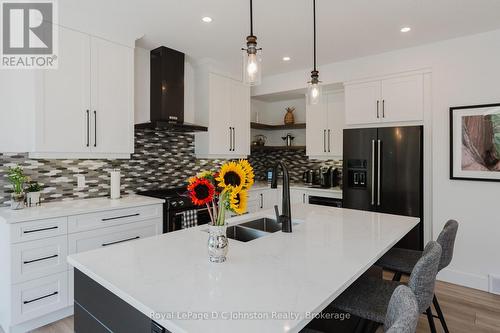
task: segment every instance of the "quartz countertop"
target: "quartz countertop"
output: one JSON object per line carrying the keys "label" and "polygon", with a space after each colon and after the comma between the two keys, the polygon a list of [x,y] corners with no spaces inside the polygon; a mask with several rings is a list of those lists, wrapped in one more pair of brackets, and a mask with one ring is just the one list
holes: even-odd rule
{"label": "quartz countertop", "polygon": [[81,214],[116,209],[128,208],[142,206],[165,203],[163,199],[154,198],[138,195],[127,195],[119,199],[99,198],[71,200],[44,203],[40,206],[27,208],[20,210],[12,210],[9,208],[0,208],[0,222],[9,223],[14,223],[65,216]]}
{"label": "quartz countertop", "polygon": [[[292,206],[293,221],[298,223],[291,233],[276,232],[246,243],[230,240],[227,262],[220,264],[209,263],[207,252],[207,226],[201,226],[69,256],[68,262],[147,316],[152,318],[171,332],[241,332],[299,332],[311,319],[308,313],[321,311],[416,225],[420,220],[416,218],[337,208],[299,204]],[[228,224],[236,224],[262,217],[273,217],[274,211],[269,210],[230,219]]]}

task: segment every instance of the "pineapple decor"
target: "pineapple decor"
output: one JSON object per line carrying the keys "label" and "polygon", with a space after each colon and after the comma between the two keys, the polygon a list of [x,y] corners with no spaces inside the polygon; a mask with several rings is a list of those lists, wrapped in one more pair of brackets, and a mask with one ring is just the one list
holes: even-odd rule
{"label": "pineapple decor", "polygon": [[285,125],[293,125],[295,122],[294,116],[293,112],[295,111],[295,107],[289,107],[285,109],[287,111],[285,115],[284,120]]}

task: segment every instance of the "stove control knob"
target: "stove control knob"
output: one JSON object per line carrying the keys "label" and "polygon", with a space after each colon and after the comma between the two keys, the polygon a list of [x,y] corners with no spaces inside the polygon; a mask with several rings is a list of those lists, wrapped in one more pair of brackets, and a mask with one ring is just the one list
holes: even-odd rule
{"label": "stove control knob", "polygon": [[181,207],[184,206],[185,202],[184,204],[184,201],[179,201],[179,204]]}
{"label": "stove control knob", "polygon": [[174,201],[171,203],[172,207],[176,207],[177,206],[177,202],[175,201]]}

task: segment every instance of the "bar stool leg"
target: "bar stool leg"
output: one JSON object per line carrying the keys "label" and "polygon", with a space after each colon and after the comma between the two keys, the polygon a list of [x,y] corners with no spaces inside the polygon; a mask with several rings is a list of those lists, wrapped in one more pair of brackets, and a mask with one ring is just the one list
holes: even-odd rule
{"label": "bar stool leg", "polygon": [[434,319],[431,308],[429,307],[426,311],[426,313],[428,320],[431,332],[432,333],[437,333],[434,321]]}
{"label": "bar stool leg", "polygon": [[433,303],[435,308],[438,315],[438,317],[445,332],[445,333],[449,333],[449,330],[446,323],[443,313],[441,309],[438,301],[436,296],[434,295],[433,299]]}

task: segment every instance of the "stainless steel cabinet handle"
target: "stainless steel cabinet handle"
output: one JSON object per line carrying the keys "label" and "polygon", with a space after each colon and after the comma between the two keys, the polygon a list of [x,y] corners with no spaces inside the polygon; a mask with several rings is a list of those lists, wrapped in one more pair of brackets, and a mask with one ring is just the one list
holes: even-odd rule
{"label": "stainless steel cabinet handle", "polygon": [[324,152],[328,151],[326,149],[326,129],[324,129]]}
{"label": "stainless steel cabinet handle", "polygon": [[100,220],[105,221],[114,220],[119,219],[131,217],[138,216],[140,215],[140,213],[136,213],[134,214],[126,215],[122,216],[107,218],[103,218]]}
{"label": "stainless steel cabinet handle", "polygon": [[374,199],[375,193],[375,140],[372,140],[372,160],[371,169],[372,175],[371,194],[371,204],[372,206],[375,205],[375,197]]}
{"label": "stainless steel cabinet handle", "polygon": [[377,119],[381,118],[379,116],[379,106],[380,102],[381,101],[377,100]]}
{"label": "stainless steel cabinet handle", "polygon": [[90,111],[88,110],[86,110],[87,124],[87,141],[86,146],[89,147],[90,145]]}
{"label": "stainless steel cabinet handle", "polygon": [[94,112],[94,147],[97,147],[97,113],[95,109]]}
{"label": "stainless steel cabinet handle", "polygon": [[113,242],[107,243],[103,243],[102,245],[103,247],[111,245],[125,242],[137,239],[141,238],[139,237],[141,236],[138,236],[134,237],[126,239]]}
{"label": "stainless steel cabinet handle", "polygon": [[332,130],[328,129],[328,152],[331,152],[331,131]]}
{"label": "stainless steel cabinet handle", "polygon": [[30,233],[43,231],[57,229],[58,227],[59,226],[55,226],[51,227],[43,228],[39,229],[29,230],[23,231],[24,234],[26,234]]}
{"label": "stainless steel cabinet handle", "polygon": [[383,100],[382,103],[382,118],[385,118],[385,100]]}
{"label": "stainless steel cabinet handle", "polygon": [[263,209],[263,195],[261,192],[260,196],[261,200],[260,208]]}
{"label": "stainless steel cabinet handle", "polygon": [[381,203],[380,194],[381,175],[381,140],[378,140],[378,168],[377,187],[377,204],[379,207]]}
{"label": "stainless steel cabinet handle", "polygon": [[27,264],[40,261],[45,260],[46,260],[58,257],[58,254],[54,254],[56,255],[53,255],[41,258],[25,261],[23,261],[23,264]]}
{"label": "stainless steel cabinet handle", "polygon": [[46,295],[30,300],[26,301],[23,301],[23,304],[28,304],[39,300],[53,296],[58,294],[58,291],[56,291],[50,294]]}

